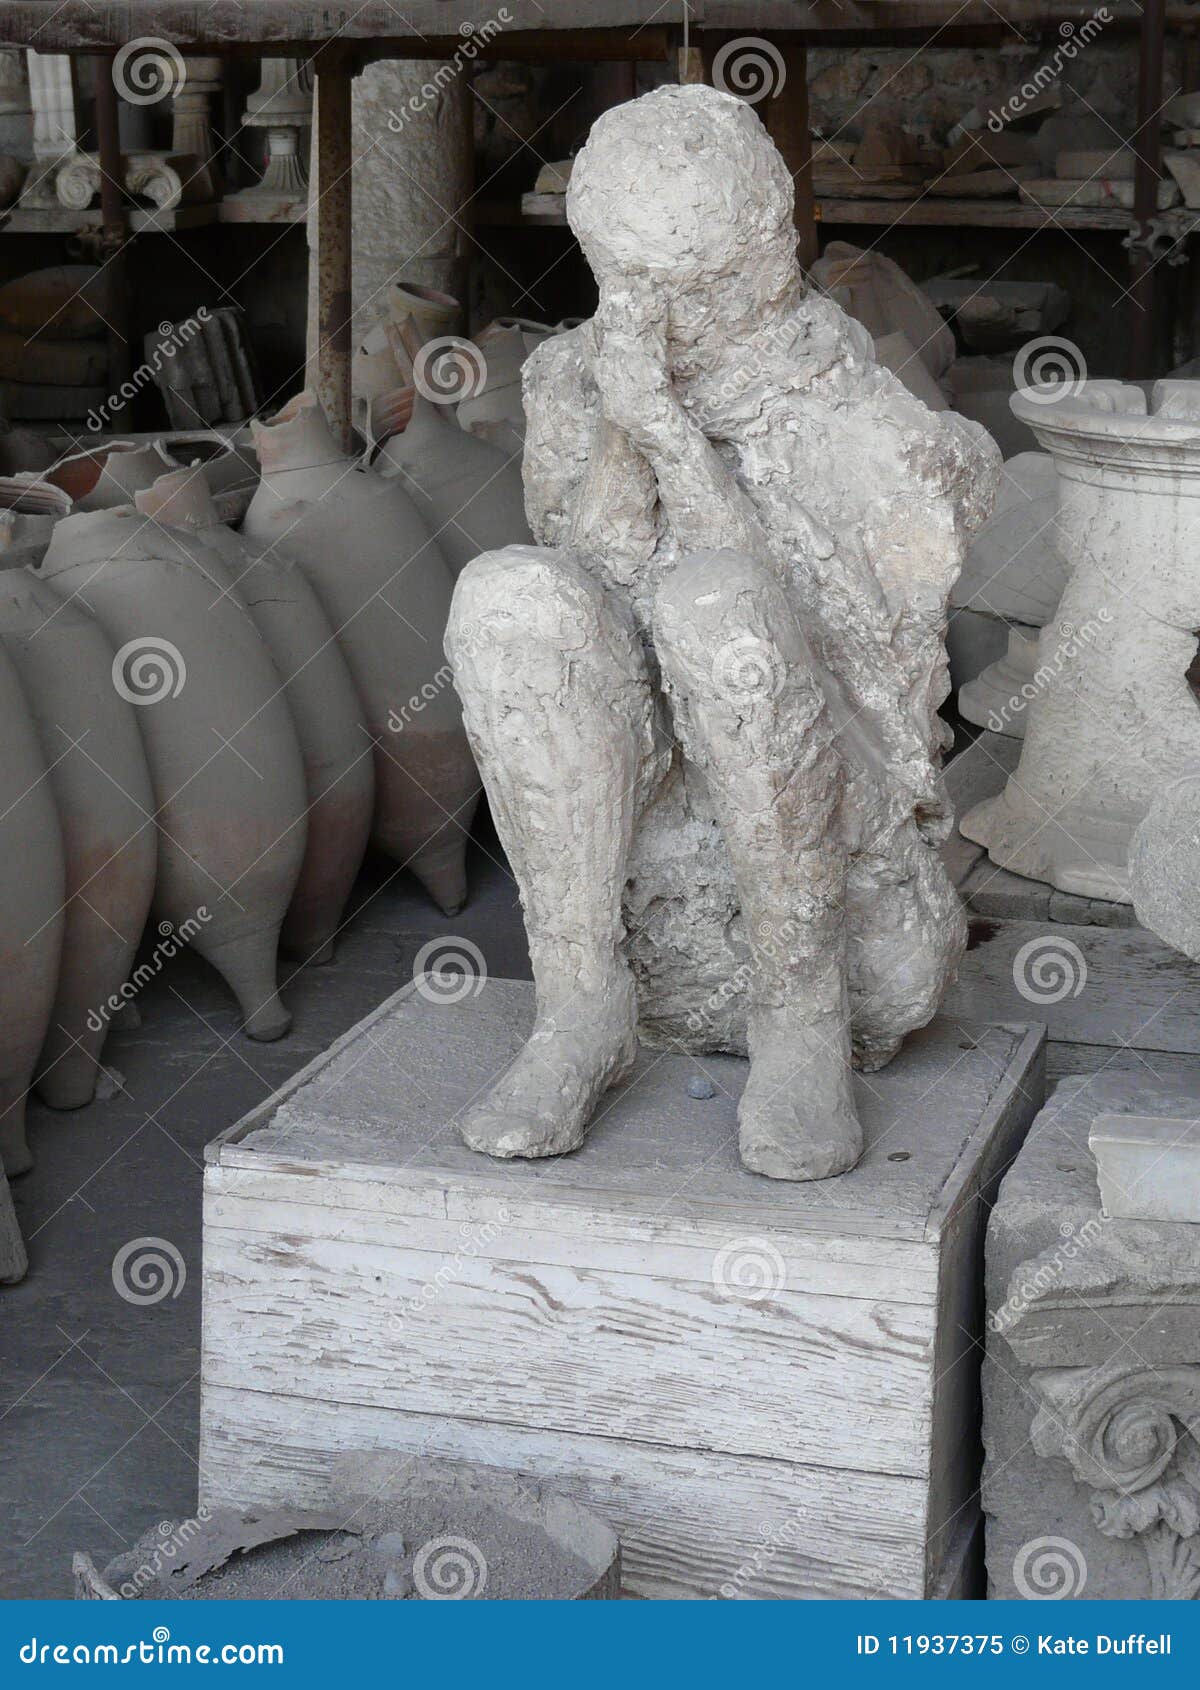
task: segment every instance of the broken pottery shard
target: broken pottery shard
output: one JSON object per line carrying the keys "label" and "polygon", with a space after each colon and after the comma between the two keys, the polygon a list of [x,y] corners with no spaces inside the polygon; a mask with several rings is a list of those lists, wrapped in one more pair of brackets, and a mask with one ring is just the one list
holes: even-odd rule
{"label": "broken pottery shard", "polygon": [[526,366],[526,505],[537,542],[481,556],[459,578],[447,639],[468,728],[522,896],[538,993],[538,1018],[526,1051],[462,1122],[467,1144],[497,1156],[543,1156],[577,1148],[603,1090],[628,1072],[638,1041],[751,1055],[739,1116],[742,1160],[772,1178],[817,1179],[852,1167],[861,1150],[848,1070],[886,1064],[908,1031],[930,1020],[964,945],[963,915],[935,849],[952,822],[940,774],[947,598],[968,538],[990,511],[999,456],[981,428],[925,406],[873,359],[870,335],[806,282],[796,263],[790,175],[751,108],[708,87],[663,88],[604,115],[574,165],[566,210],[600,287],[595,318],[542,344]]}

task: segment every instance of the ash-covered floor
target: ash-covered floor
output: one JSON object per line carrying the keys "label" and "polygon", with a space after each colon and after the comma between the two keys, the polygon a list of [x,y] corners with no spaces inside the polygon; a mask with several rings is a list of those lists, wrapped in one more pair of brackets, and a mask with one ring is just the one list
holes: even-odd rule
{"label": "ash-covered floor", "polygon": [[[33,1102],[28,1121],[37,1167],[12,1186],[31,1261],[28,1278],[0,1295],[0,1599],[70,1597],[72,1550],[86,1547],[101,1565],[161,1520],[187,1518],[196,1510],[201,1296],[201,1196],[204,1146],[409,979],[422,946],[442,935],[471,941],[494,977],[531,977],[516,891],[491,832],[483,844],[471,847],[471,899],[459,916],[443,918],[408,874],[382,863],[365,870],[333,965],[279,975],[294,1027],[278,1044],[256,1044],[241,1033],[235,1005],[216,975],[193,955],[175,957],[136,999],[141,1027],[111,1034],[103,1060],[121,1076],[124,1090],[79,1112],[59,1114]],[[161,1252],[178,1292],[141,1305],[125,1299],[114,1285],[113,1260],[136,1239],[162,1240],[177,1252],[182,1268]]]}

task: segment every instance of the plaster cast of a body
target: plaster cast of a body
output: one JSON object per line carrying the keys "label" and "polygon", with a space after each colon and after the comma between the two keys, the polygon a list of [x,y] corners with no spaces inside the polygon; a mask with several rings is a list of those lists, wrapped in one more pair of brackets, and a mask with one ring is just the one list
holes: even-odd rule
{"label": "plaster cast of a body", "polygon": [[535,1031],[514,1065],[460,1123],[467,1144],[497,1156],[542,1156],[577,1148],[602,1091],[628,1073],[639,1033],[649,1043],[749,1053],[752,1067],[739,1111],[741,1156],[748,1167],[777,1178],[814,1179],[848,1170],[862,1152],[849,1068],[883,1066],[909,1030],[930,1019],[964,946],[964,919],[935,848],[952,823],[939,772],[947,596],[967,537],[989,512],[1000,460],[982,428],[927,409],[873,360],[870,337],[831,302],[807,290],[795,258],[791,177],[754,113],[738,100],[702,86],[665,88],[603,116],[574,167],[567,213],[600,285],[596,318],[542,345],[527,365],[526,505],[538,545],[484,554],[459,579],[447,639],[467,726],[523,899],[539,1001]]}

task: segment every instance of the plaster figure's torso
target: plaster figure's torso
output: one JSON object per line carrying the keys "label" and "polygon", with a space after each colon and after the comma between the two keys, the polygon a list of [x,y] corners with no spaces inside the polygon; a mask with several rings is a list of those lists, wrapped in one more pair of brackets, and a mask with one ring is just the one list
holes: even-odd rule
{"label": "plaster figure's torso", "polygon": [[[870,336],[827,299],[810,293],[748,345],[694,349],[675,360],[675,394],[750,499],[820,669],[854,801],[843,805],[852,879],[915,873],[921,838],[937,838],[950,825],[939,770],[942,728],[936,710],[947,690],[943,639],[945,596],[961,564],[963,530],[977,525],[990,502],[995,450],[969,423],[931,412],[872,360]],[[701,1005],[709,1046],[743,1050],[747,954],[730,863],[701,777],[675,750],[637,825],[625,902],[626,948],[637,975],[644,1036],[688,1041]],[[526,364],[526,500],[532,528],[541,544],[565,548],[630,607],[656,673],[650,624],[655,590],[681,556],[648,464],[635,458],[612,501],[581,530],[579,506],[593,449],[604,425],[591,369],[591,323],[544,343]],[[671,738],[669,705],[662,702],[664,737]]]}

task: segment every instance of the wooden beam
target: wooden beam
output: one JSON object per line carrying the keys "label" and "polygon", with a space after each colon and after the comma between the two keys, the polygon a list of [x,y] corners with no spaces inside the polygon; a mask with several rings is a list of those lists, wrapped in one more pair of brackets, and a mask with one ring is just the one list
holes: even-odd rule
{"label": "wooden beam", "polygon": [[1145,0],[1140,41],[1137,126],[1132,142],[1135,155],[1134,210],[1134,245],[1131,250],[1130,330],[1128,375],[1134,379],[1148,379],[1158,373],[1156,265],[1146,242],[1156,207],[1162,169],[1161,120],[1163,77],[1165,0]]}
{"label": "wooden beam", "polygon": [[129,284],[125,249],[128,235],[124,190],[124,168],[118,128],[118,110],[113,57],[106,57],[97,63],[95,85],[95,114],[100,170],[101,232],[100,242],[106,300],[105,315],[108,328],[109,379],[114,400],[114,416],[119,417],[115,401],[131,372]]}
{"label": "wooden beam", "polygon": [[793,42],[782,43],[775,44],[783,70],[775,90],[765,103],[765,124],[786,163],[795,185],[795,215],[798,257],[806,270],[817,260],[818,247],[813,188],[811,140],[807,78],[807,49],[801,44]]}
{"label": "wooden beam", "polygon": [[326,416],[340,448],[349,454],[353,448],[351,385],[352,229],[351,71],[346,58],[328,50],[317,59],[317,242],[312,258],[317,268],[317,323],[316,388]]}
{"label": "wooden beam", "polygon": [[[136,35],[166,38],[183,51],[309,55],[321,44],[353,45],[364,57],[452,59],[470,33],[482,37],[478,0],[372,0],[211,0],[56,0],[0,0],[0,42],[44,51],[113,51]],[[755,0],[688,0],[691,30],[746,35],[750,11],[753,33],[775,39],[896,41],[906,30],[951,45],[957,29],[986,26],[1011,36],[1011,24],[1030,30],[1085,20],[1095,9],[1081,0]],[[509,20],[480,42],[480,56],[534,61],[553,58],[670,60],[685,14],[685,0],[579,0],[551,9],[541,0],[505,0]],[[1137,27],[1141,6],[1134,0],[1108,0],[1109,31]],[[1195,25],[1196,13],[1192,0],[1170,0],[1166,13],[1169,24]],[[557,29],[550,19],[569,10],[571,23]]]}

